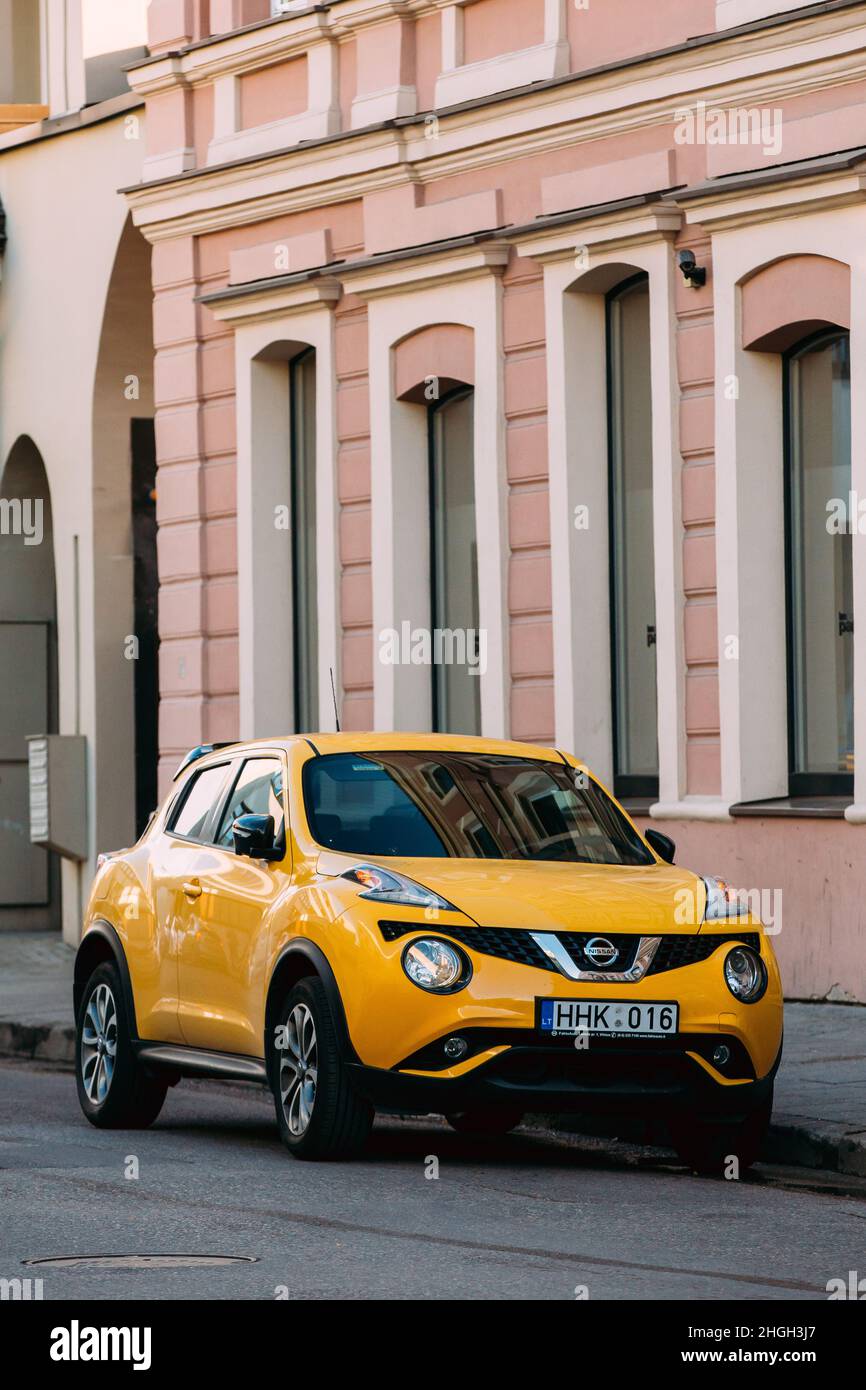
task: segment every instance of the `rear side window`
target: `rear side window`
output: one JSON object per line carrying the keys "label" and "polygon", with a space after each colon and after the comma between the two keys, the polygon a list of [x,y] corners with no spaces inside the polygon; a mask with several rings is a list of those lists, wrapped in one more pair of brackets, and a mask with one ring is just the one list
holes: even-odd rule
{"label": "rear side window", "polygon": [[175,834],[195,839],[203,839],[206,826],[212,811],[215,807],[226,779],[226,764],[207,768],[195,775],[190,788],[171,826],[171,831]]}

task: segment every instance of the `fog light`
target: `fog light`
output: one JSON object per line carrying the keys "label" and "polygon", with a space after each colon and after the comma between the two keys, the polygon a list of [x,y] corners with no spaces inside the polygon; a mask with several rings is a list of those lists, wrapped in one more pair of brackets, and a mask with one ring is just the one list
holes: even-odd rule
{"label": "fog light", "polygon": [[724,1045],[720,1045],[714,1049],[712,1057],[713,1062],[719,1066],[723,1066],[727,1064],[730,1059],[730,1050],[728,1046]]}
{"label": "fog light", "polygon": [[452,1060],[461,1060],[468,1052],[469,1046],[465,1039],[459,1036],[455,1036],[448,1039],[444,1045],[444,1051],[446,1056]]}

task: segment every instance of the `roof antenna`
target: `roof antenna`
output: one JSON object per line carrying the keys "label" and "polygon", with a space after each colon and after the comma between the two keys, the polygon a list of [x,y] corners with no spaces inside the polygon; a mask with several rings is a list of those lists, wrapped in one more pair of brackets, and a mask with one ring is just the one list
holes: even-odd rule
{"label": "roof antenna", "polygon": [[336,732],[340,733],[341,729],[338,711],[336,693],[335,688],[333,667],[329,667],[335,718]]}

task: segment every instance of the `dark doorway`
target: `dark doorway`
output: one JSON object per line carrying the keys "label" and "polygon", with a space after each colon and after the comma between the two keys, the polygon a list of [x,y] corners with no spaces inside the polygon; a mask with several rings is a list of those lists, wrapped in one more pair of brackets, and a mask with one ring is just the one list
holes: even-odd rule
{"label": "dark doorway", "polygon": [[60,927],[60,874],[58,857],[30,841],[29,787],[27,735],[58,732],[58,665],[54,546],[50,488],[41,455],[30,437],[21,437],[13,447],[0,480],[0,927],[48,929]]}
{"label": "dark doorway", "polygon": [[131,471],[134,568],[134,630],[138,643],[134,688],[135,728],[135,786],[136,832],[140,836],[158,802],[157,776],[159,679],[158,674],[158,592],[156,494],[156,453],[154,423],[152,419],[132,419],[131,424]]}

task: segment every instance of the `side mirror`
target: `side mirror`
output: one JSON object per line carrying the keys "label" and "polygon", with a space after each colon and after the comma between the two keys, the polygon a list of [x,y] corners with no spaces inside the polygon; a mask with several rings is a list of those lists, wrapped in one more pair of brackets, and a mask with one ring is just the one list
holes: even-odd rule
{"label": "side mirror", "polygon": [[238,855],[243,855],[267,861],[277,861],[283,857],[283,851],[275,843],[275,829],[273,816],[267,815],[245,814],[234,821],[232,828],[233,832],[234,852]]}
{"label": "side mirror", "polygon": [[663,861],[670,864],[674,863],[676,848],[675,842],[665,834],[655,829],[648,829],[645,833],[645,838],[650,845]]}

